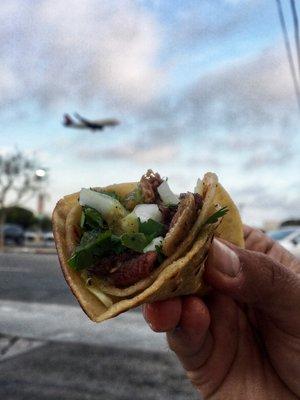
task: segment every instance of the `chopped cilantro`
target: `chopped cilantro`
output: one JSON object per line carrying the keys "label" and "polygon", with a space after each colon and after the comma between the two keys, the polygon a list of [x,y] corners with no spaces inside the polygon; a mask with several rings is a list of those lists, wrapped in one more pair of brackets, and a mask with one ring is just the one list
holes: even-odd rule
{"label": "chopped cilantro", "polygon": [[223,217],[229,210],[226,205],[225,207],[223,207],[210,216],[206,221],[204,225],[208,224],[212,224],[217,222],[219,218]]}
{"label": "chopped cilantro", "polygon": [[98,211],[93,208],[86,206],[84,206],[82,210],[81,219],[80,224],[81,228],[84,228],[88,230],[93,229],[99,229],[99,230],[104,228],[104,223],[103,219],[101,215]]}
{"label": "chopped cilantro", "polygon": [[162,236],[165,231],[165,227],[162,223],[157,222],[150,218],[148,221],[144,222],[139,221],[139,232],[140,232],[146,235],[150,241],[156,237],[161,236]]}
{"label": "chopped cilantro", "polygon": [[[92,208],[84,206],[81,219],[81,225],[85,230],[81,238],[80,244],[76,248],[72,256],[69,260],[69,266],[76,270],[82,270],[94,264],[101,257],[111,254],[120,254],[129,249],[137,252],[142,253],[145,247],[156,237],[161,236],[165,233],[165,229],[164,225],[151,219],[142,223],[139,221],[139,233],[125,233],[120,236],[112,234],[110,230],[102,231],[105,227],[101,214]],[[155,246],[161,263],[164,257],[160,246]]]}
{"label": "chopped cilantro", "polygon": [[134,190],[130,192],[125,196],[123,200],[123,204],[128,205],[132,205],[131,209],[135,207],[134,206],[143,202],[143,196],[142,191],[140,185],[138,185]]}
{"label": "chopped cilantro", "polygon": [[166,258],[162,250],[162,245],[158,245],[154,247],[156,248],[155,249],[157,253],[157,258],[159,263],[161,264],[165,259]]}
{"label": "chopped cilantro", "polygon": [[102,256],[110,250],[111,244],[111,231],[100,232],[98,231],[93,231],[89,232],[85,232],[82,236],[80,244],[76,248],[73,254],[68,262],[70,267],[76,270],[80,270],[86,268],[90,266],[95,262],[95,258]]}
{"label": "chopped cilantro", "polygon": [[121,241],[124,246],[128,248],[137,252],[143,252],[143,249],[149,244],[149,240],[148,239],[144,233],[133,233],[131,234],[123,234],[121,237]]}
{"label": "chopped cilantro", "polygon": [[112,246],[112,250],[114,254],[120,254],[126,251],[126,247],[122,244],[122,241],[120,237],[113,234],[112,234],[111,238]]}

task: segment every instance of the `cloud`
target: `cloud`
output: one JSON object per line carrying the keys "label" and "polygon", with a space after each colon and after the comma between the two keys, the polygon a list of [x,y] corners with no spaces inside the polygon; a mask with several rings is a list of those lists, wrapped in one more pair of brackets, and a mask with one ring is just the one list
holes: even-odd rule
{"label": "cloud", "polygon": [[[52,0],[43,0],[36,2],[25,2],[21,1],[4,2],[4,14],[1,19],[0,32],[0,43],[6,42],[1,52],[0,70],[5,69],[5,76],[0,79],[0,89],[6,89],[6,101],[14,102],[31,99],[44,106],[51,105],[72,99],[88,102],[95,99],[110,105],[117,105],[128,109],[145,104],[155,96],[162,80],[163,74],[156,64],[160,46],[160,39],[157,24],[154,17],[130,0],[106,0],[99,2],[95,0],[83,0],[75,4],[72,0],[57,2],[54,8]],[[15,91],[16,81],[19,90]],[[9,44],[5,41],[9,38]]]}
{"label": "cloud", "polygon": [[173,144],[154,142],[156,143],[149,143],[140,141],[129,143],[111,147],[104,149],[100,148],[82,147],[77,151],[77,155],[81,160],[92,161],[103,159],[110,160],[123,160],[133,162],[140,164],[146,164],[148,165],[159,162],[160,163],[169,162],[177,156],[179,152],[177,145]]}
{"label": "cloud", "polygon": [[[172,27],[172,31],[170,36],[180,51],[182,51],[183,46],[185,51],[189,47],[193,47],[206,44],[210,44],[217,39],[222,38],[223,41],[228,36],[239,30],[240,27],[246,22],[249,17],[248,9],[242,8],[227,15],[224,12],[221,18],[216,17],[220,10],[216,9],[215,5],[210,4],[207,12],[203,11],[203,7],[191,8],[186,8],[183,13],[182,11],[178,16]],[[211,19],[211,15],[214,15],[214,20]],[[181,29],[177,29],[179,25]]]}
{"label": "cloud", "polygon": [[[248,147],[250,149],[264,140],[279,148],[275,142],[285,140],[289,136],[290,143],[298,128],[298,113],[289,70],[284,52],[279,51],[277,45],[270,48],[266,48],[259,52],[250,56],[246,56],[221,64],[207,72],[203,73],[192,81],[192,83],[183,87],[174,97],[166,96],[161,98],[145,107],[139,115],[141,120],[150,124],[160,125],[165,128],[165,132],[172,131],[179,136],[186,132],[189,136],[196,135],[215,146],[215,140],[224,142],[227,148],[231,150]],[[218,133],[224,132],[230,135],[231,144],[226,137],[220,138]]]}
{"label": "cloud", "polygon": [[236,132],[226,135],[221,139],[215,139],[213,142],[216,148],[221,148],[223,153],[229,152],[242,155],[243,160],[242,167],[246,170],[253,168],[257,169],[265,167],[277,167],[282,168],[283,165],[293,160],[296,154],[295,150],[293,148],[292,134],[287,127],[286,129],[280,130],[276,132],[272,129],[267,129],[263,133],[261,130],[250,132],[247,134]]}
{"label": "cloud", "polygon": [[254,183],[243,182],[243,187],[236,188],[230,191],[236,203],[239,207],[241,212],[243,221],[253,226],[262,226],[263,222],[270,221],[271,220],[279,222],[289,218],[297,218],[300,214],[300,206],[297,188],[293,183],[287,181],[276,184],[276,182],[270,182],[262,177]]}
{"label": "cloud", "polygon": [[290,150],[286,150],[282,149],[276,153],[274,151],[265,149],[258,149],[254,154],[250,155],[248,159],[244,163],[243,167],[247,170],[250,168],[255,168],[257,169],[263,167],[271,167],[271,166],[275,167],[282,168],[283,164],[290,162],[294,155]]}
{"label": "cloud", "polygon": [[181,101],[180,106],[190,115],[191,121],[205,127],[223,126],[229,129],[243,130],[251,128],[259,128],[279,122],[281,118],[296,117],[296,105],[287,63],[283,55],[272,49],[267,49],[251,58],[241,59],[222,66],[201,76],[186,92]]}
{"label": "cloud", "polygon": [[[166,50],[173,54],[177,52],[181,54],[188,52],[190,59],[196,55],[190,52],[195,50],[196,48],[201,49],[202,54],[208,47],[210,55],[216,51],[228,38],[232,38],[234,35],[246,32],[257,12],[255,5],[262,0],[225,1],[227,0],[218,1],[202,0],[201,2],[192,0],[186,0],[183,7],[179,2],[164,1],[159,3],[154,9],[159,9],[160,13],[167,16],[163,19],[169,23],[163,25],[162,29],[165,34],[165,38],[166,42],[165,46]],[[197,58],[199,61],[199,56],[197,53]]]}

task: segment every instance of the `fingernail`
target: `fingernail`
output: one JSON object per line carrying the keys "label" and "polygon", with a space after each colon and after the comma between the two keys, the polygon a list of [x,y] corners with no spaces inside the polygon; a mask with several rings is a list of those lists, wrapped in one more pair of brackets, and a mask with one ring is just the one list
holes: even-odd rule
{"label": "fingernail", "polygon": [[235,277],[240,270],[240,262],[238,257],[236,253],[227,246],[219,241],[214,239],[213,246],[213,259],[211,263],[209,259],[209,263],[213,265],[213,267],[223,274],[225,274],[231,277]]}

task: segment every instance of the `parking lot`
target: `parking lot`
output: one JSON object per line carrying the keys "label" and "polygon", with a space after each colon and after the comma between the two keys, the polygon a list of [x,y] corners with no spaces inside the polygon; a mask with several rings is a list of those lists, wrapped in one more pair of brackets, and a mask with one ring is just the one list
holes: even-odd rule
{"label": "parking lot", "polygon": [[135,310],[98,325],[89,321],[66,286],[61,274],[56,255],[24,254],[8,254],[0,254],[0,372],[0,398],[12,400],[57,399],[185,399],[199,399],[197,394],[186,379],[178,362],[167,348],[163,335],[153,333],[144,322],[139,310]]}

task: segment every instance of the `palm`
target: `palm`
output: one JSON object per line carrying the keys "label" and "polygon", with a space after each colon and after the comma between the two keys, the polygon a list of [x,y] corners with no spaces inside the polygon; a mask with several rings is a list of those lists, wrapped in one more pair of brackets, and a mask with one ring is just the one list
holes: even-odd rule
{"label": "palm", "polygon": [[204,346],[211,346],[212,350],[209,357],[201,367],[188,374],[193,383],[200,388],[205,398],[218,399],[253,399],[257,400],[273,398],[292,399],[296,398],[276,372],[277,367],[273,365],[265,355],[266,351],[261,344],[260,340],[254,333],[253,326],[260,318],[251,310],[246,310],[229,298],[218,294],[213,294],[207,303],[211,318],[210,336],[213,340],[206,338]]}

